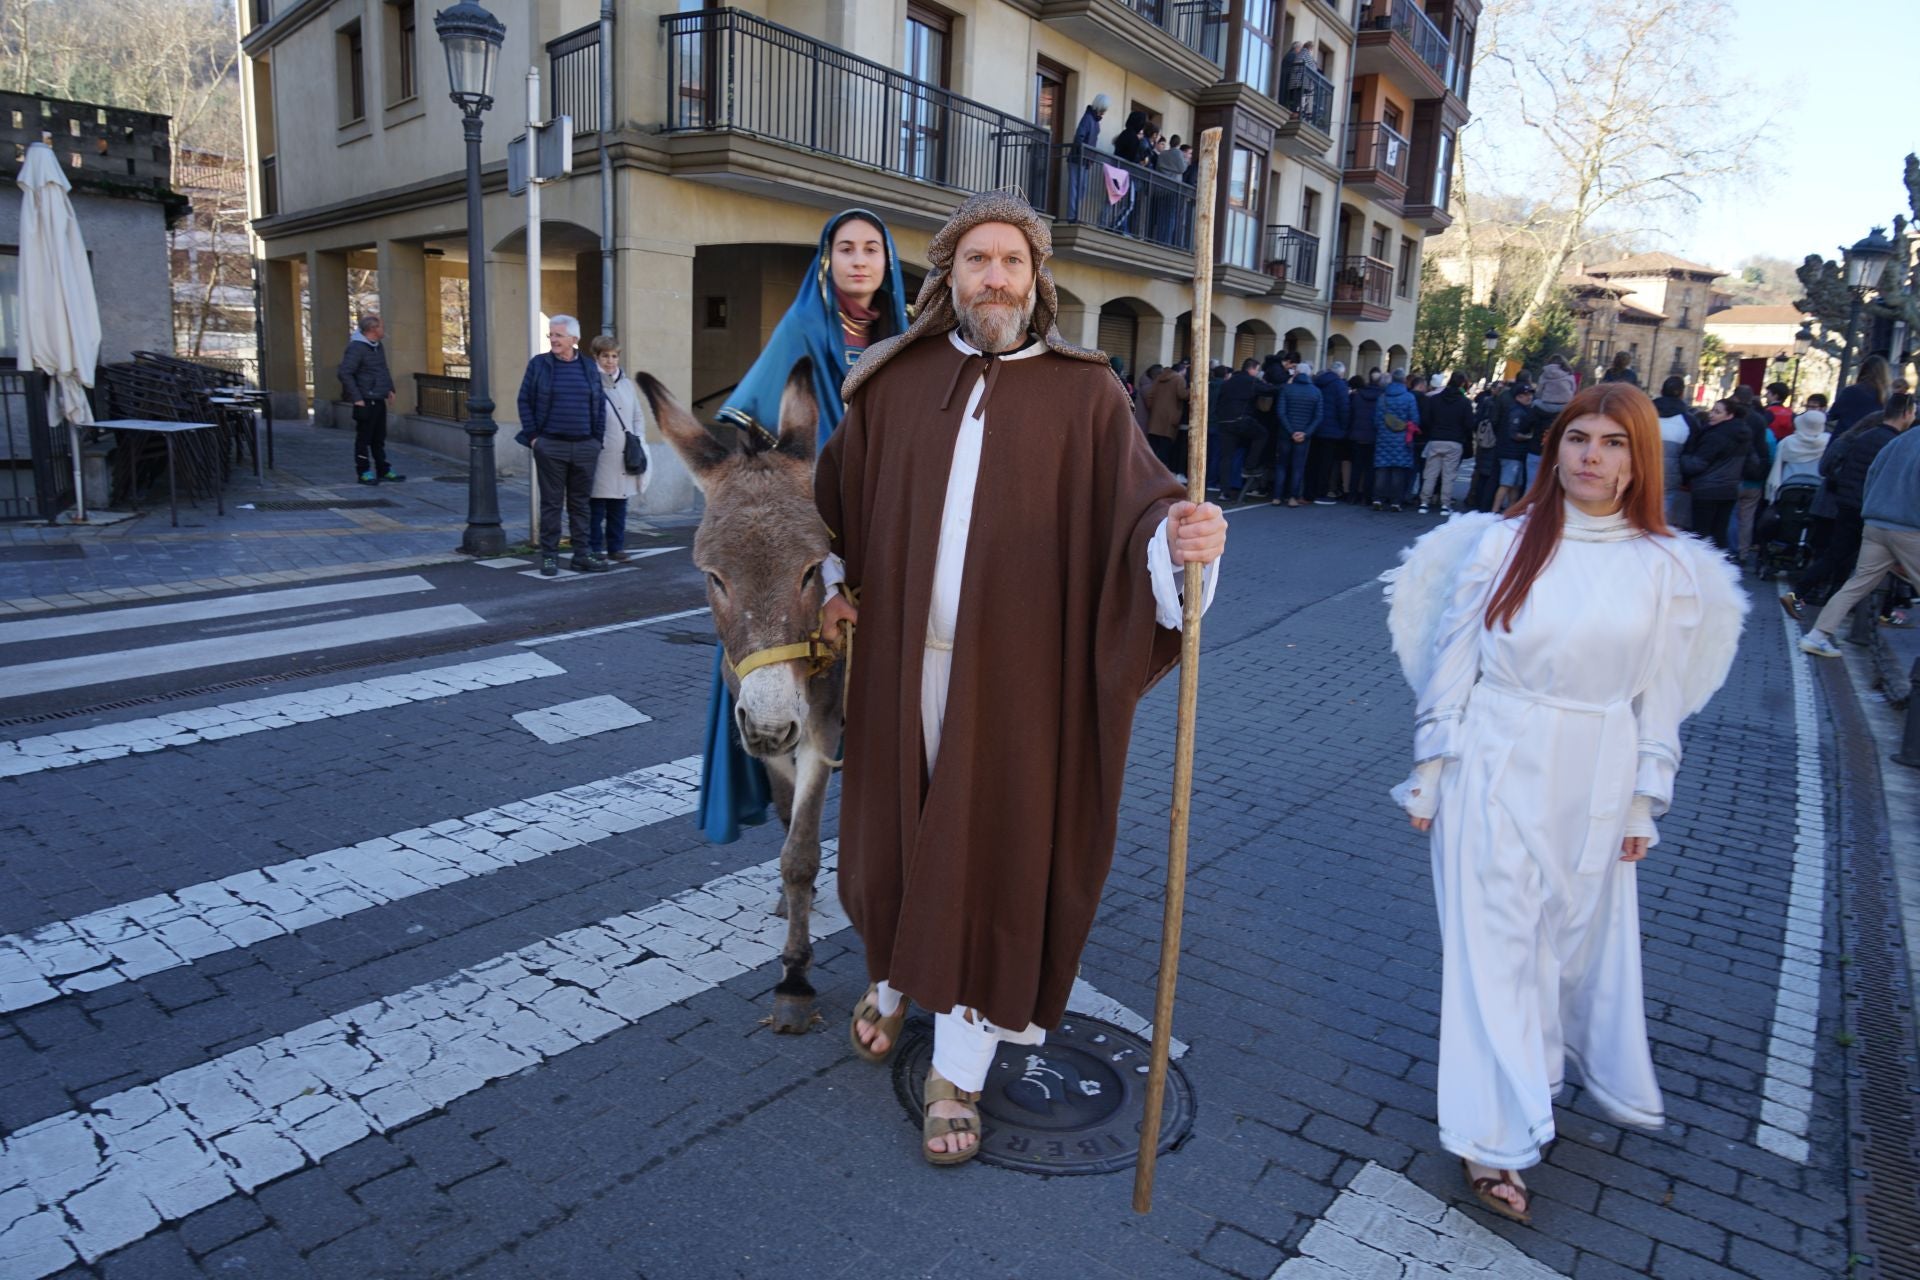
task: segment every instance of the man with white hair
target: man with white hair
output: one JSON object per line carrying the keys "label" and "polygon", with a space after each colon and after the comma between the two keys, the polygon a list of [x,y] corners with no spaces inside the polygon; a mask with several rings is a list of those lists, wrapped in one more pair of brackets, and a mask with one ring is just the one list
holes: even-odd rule
{"label": "man with white hair", "polygon": [[968,199],[928,246],[929,273],[910,329],[871,348],[843,385],[848,414],[818,461],[815,497],[832,538],[826,628],[859,617],[859,659],[850,669],[840,832],[839,897],[864,943],[871,986],[854,1011],[848,1035],[861,1058],[883,1063],[898,1041],[910,998],[935,1014],[921,1153],[934,1165],[960,1164],[979,1150],[979,1095],[1001,1044],[1037,1045],[1060,1022],[1112,858],[1128,743],[1138,700],[1178,659],[1182,610],[1178,565],[1217,561],[1227,529],[1218,507],[1192,504],[1152,452],[1104,355],[1067,344],[1057,329],[1049,225],[1019,196],[993,191]]}
{"label": "man with white hair", "polygon": [[550,351],[533,357],[528,363],[517,397],[521,428],[515,440],[531,452],[539,482],[541,575],[557,576],[561,510],[566,509],[573,553],[570,567],[577,572],[604,572],[612,567],[605,558],[589,554],[589,500],[604,431],[605,393],[594,364],[579,357],[580,325],[573,316],[555,315],[549,326]]}

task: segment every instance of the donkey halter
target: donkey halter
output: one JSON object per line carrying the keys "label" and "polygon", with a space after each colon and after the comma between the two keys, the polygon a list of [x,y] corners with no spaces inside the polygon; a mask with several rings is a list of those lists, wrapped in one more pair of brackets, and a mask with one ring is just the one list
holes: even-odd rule
{"label": "donkey halter", "polygon": [[816,626],[803,641],[763,649],[752,653],[738,663],[731,663],[737,680],[743,680],[751,673],[765,667],[796,661],[805,661],[808,666],[808,678],[815,678],[825,673],[847,656],[851,646],[850,636],[844,646],[825,635],[822,624]]}

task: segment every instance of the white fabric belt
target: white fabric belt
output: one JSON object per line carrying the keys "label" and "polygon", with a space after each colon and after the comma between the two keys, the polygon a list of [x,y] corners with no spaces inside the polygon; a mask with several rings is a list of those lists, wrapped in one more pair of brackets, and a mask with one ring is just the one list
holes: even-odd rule
{"label": "white fabric belt", "polygon": [[924,648],[944,652],[951,652],[954,646],[952,641],[940,640],[930,634],[925,637]]}
{"label": "white fabric belt", "polygon": [[1602,704],[1590,703],[1519,689],[1500,683],[1481,681],[1478,687],[1499,696],[1576,714],[1602,717],[1596,752],[1588,829],[1575,865],[1575,871],[1586,876],[1603,872],[1618,853],[1618,840],[1630,801],[1638,757],[1638,726],[1631,699]]}

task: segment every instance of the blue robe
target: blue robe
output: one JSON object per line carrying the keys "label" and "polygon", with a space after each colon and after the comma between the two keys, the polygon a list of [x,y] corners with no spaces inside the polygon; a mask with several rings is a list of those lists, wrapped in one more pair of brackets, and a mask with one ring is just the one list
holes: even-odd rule
{"label": "blue robe", "polygon": [[[829,270],[832,234],[852,215],[880,227],[889,258],[882,288],[874,303],[887,319],[886,336],[902,334],[907,326],[904,284],[897,252],[883,220],[868,211],[855,209],[838,214],[826,224],[803,286],[764,349],[717,416],[722,423],[777,436],[780,399],[791,369],[803,357],[811,357],[818,416],[818,446],[823,446],[845,415],[839,386],[862,352],[846,348]],[[764,823],[771,796],[765,767],[741,747],[734,724],[734,700],[723,679],[724,652],[716,645],[700,796],[694,822],[711,843],[731,843],[739,838],[741,827]]]}

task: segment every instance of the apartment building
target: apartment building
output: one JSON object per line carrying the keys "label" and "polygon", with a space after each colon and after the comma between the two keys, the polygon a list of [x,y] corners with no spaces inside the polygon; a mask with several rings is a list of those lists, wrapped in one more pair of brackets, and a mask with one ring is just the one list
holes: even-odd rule
{"label": "apartment building", "polygon": [[[612,48],[602,50],[593,0],[496,0],[507,31],[484,148],[494,399],[508,421],[528,339],[524,207],[505,191],[504,146],[522,128],[525,69],[542,70],[552,112],[575,120],[574,176],[543,189],[542,309],[579,315],[591,332],[609,315],[630,357],[710,414],[753,359],[794,293],[827,214],[854,204],[876,209],[893,229],[913,289],[924,274],[926,241],[967,193],[1016,185],[1053,219],[1064,335],[1142,368],[1186,355],[1192,330],[1193,187],[1107,154],[1123,121],[1135,109],[1185,140],[1216,124],[1224,130],[1214,256],[1219,266],[1211,328],[1216,359],[1294,348],[1316,364],[1338,358],[1357,368],[1403,362],[1413,339],[1422,237],[1445,226],[1453,139],[1464,122],[1477,0],[906,0],[764,0],[749,9],[617,3]],[[255,232],[261,245],[266,379],[278,389],[311,385],[318,413],[337,392],[330,373],[349,331],[349,278],[375,280],[408,429],[452,443],[463,385],[440,298],[467,273],[461,130],[430,16],[411,0],[251,0],[241,14]],[[604,128],[614,179],[614,287],[602,298],[597,137]],[[1111,100],[1097,155],[1071,144],[1082,109],[1099,93]],[[595,89],[601,58],[612,58],[614,118],[601,121]],[[1300,43],[1314,51],[1310,66],[1286,57]]]}
{"label": "apartment building", "polygon": [[1576,344],[1587,366],[1604,369],[1619,352],[1626,352],[1644,387],[1655,389],[1669,376],[1684,376],[1690,385],[1698,378],[1705,323],[1715,295],[1714,284],[1725,272],[1663,252],[1650,252],[1582,268],[1567,279],[1576,323]]}

